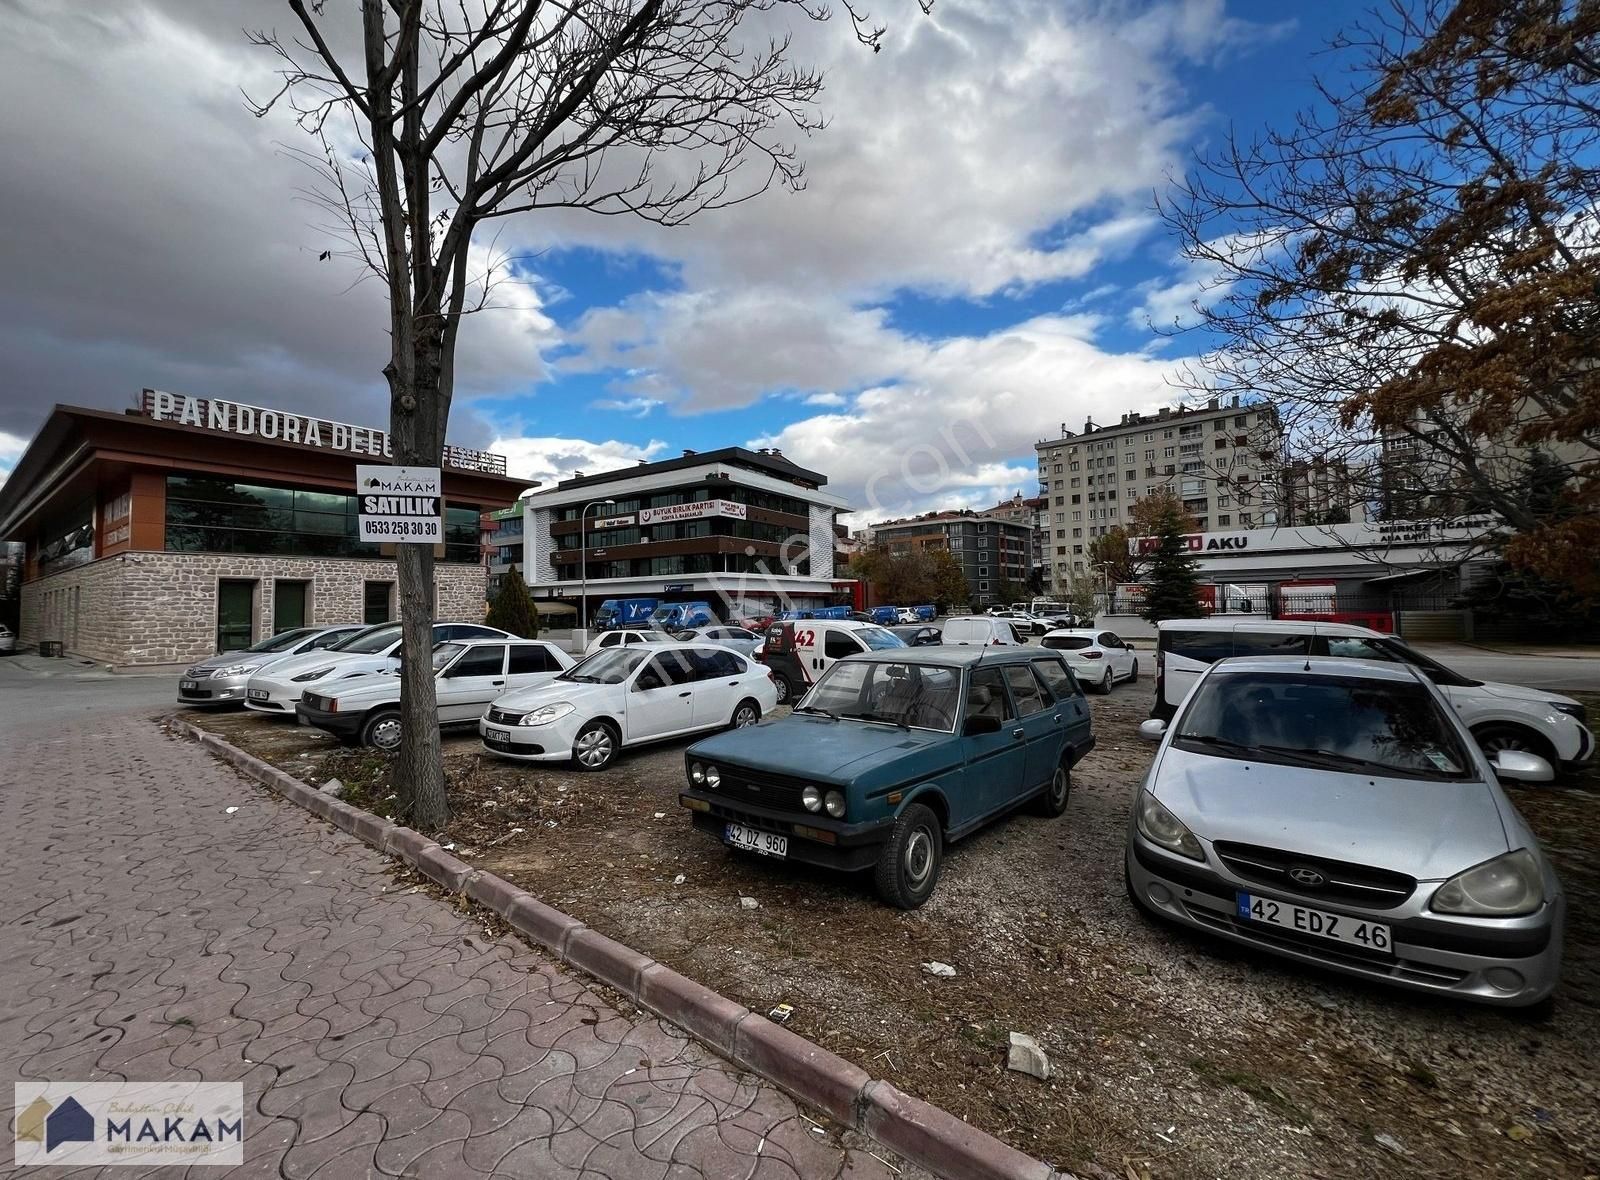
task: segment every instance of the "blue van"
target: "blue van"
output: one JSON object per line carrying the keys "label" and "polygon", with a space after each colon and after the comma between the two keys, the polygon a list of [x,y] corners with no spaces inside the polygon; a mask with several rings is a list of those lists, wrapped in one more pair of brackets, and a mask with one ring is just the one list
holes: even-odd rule
{"label": "blue van", "polygon": [[889,626],[895,625],[899,620],[899,608],[891,605],[881,605],[872,609],[870,613],[872,621],[880,625]]}
{"label": "blue van", "polygon": [[602,631],[646,625],[660,601],[653,598],[626,598],[604,600],[594,617],[595,628]]}
{"label": "blue van", "polygon": [[714,625],[719,622],[709,603],[704,601],[664,602],[657,605],[648,617],[648,626],[673,632]]}
{"label": "blue van", "polygon": [[919,621],[924,622],[931,622],[935,620],[937,616],[937,610],[936,606],[929,604],[923,604],[912,608]]}
{"label": "blue van", "polygon": [[811,617],[821,620],[845,620],[849,618],[851,613],[851,608],[847,606],[831,606],[816,609],[811,612]]}

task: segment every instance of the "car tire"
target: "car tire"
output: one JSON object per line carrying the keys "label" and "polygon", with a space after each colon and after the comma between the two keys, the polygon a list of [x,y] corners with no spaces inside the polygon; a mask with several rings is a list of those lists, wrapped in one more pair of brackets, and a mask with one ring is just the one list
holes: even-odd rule
{"label": "car tire", "polygon": [[575,769],[586,772],[596,772],[606,769],[614,760],[621,741],[616,729],[606,721],[596,719],[583,726],[573,740],[572,761]]}
{"label": "car tire", "polygon": [[1559,762],[1553,748],[1547,739],[1529,728],[1515,724],[1498,722],[1484,724],[1472,729],[1472,735],[1487,756],[1502,750],[1520,750],[1543,758],[1559,771]]}
{"label": "car tire", "polygon": [[748,727],[758,723],[761,718],[761,711],[758,703],[750,699],[745,699],[736,706],[731,717],[729,728],[734,729]]}
{"label": "car tire", "polygon": [[400,711],[396,708],[380,708],[371,712],[363,723],[360,733],[360,744],[373,747],[390,754],[399,748],[401,741],[401,720]]}
{"label": "car tire", "polygon": [[881,900],[899,909],[910,910],[920,907],[931,895],[937,883],[942,864],[942,830],[937,816],[927,806],[912,802],[897,817],[889,837],[881,849],[874,876],[875,887]]}
{"label": "car tire", "polygon": [[1136,658],[1133,662],[1128,680],[1129,684],[1138,683],[1139,679],[1139,665]]}
{"label": "car tire", "polygon": [[775,674],[773,679],[777,694],[777,704],[786,705],[791,703],[794,697],[793,687],[788,677],[782,674]]}
{"label": "car tire", "polygon": [[1099,692],[1103,695],[1110,695],[1113,689],[1114,681],[1114,671],[1108,666],[1102,679],[1099,685]]}
{"label": "car tire", "polygon": [[1067,809],[1071,788],[1070,766],[1064,758],[1053,773],[1051,783],[1035,797],[1033,807],[1034,813],[1050,818],[1060,817]]}

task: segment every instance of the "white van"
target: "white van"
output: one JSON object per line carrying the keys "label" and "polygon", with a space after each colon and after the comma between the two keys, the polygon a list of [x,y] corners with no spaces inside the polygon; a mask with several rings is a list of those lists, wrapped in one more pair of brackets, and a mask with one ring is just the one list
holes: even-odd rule
{"label": "white van", "polygon": [[775,621],[769,628],[762,648],[754,657],[767,665],[777,686],[779,704],[792,704],[832,665],[842,659],[868,651],[907,646],[902,639],[884,627],[852,620],[807,620]]}
{"label": "white van", "polygon": [[1162,621],[1158,626],[1159,636],[1156,657],[1156,698],[1150,716],[1170,720],[1202,672],[1220,659],[1248,655],[1329,656],[1408,663],[1436,683],[1488,755],[1507,749],[1528,751],[1556,764],[1571,765],[1588,760],[1595,752],[1595,739],[1587,725],[1586,707],[1570,698],[1521,686],[1472,680],[1415,651],[1398,638],[1350,624],[1262,619],[1247,621],[1235,617]]}
{"label": "white van", "polygon": [[1022,643],[1013,627],[1011,618],[998,616],[966,616],[947,619],[943,627],[942,640],[945,645],[1016,645]]}

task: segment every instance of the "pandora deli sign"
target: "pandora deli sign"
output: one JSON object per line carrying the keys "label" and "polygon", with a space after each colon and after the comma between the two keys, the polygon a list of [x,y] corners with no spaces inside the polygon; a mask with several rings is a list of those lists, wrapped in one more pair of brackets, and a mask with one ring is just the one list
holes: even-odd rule
{"label": "pandora deli sign", "polygon": [[[308,447],[381,458],[392,456],[388,434],[381,430],[220,399],[206,399],[145,388],[141,399],[144,416],[195,428],[292,443]],[[444,465],[459,469],[504,474],[506,467],[504,456],[446,444],[443,456]]]}

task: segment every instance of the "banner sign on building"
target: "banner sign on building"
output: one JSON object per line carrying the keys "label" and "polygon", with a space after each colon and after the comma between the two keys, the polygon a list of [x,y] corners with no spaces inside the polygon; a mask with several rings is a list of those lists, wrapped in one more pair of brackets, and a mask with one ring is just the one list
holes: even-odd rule
{"label": "banner sign on building", "polygon": [[638,513],[640,525],[673,523],[719,516],[740,520],[747,519],[747,508],[744,504],[725,500],[709,500],[671,505],[656,508],[644,508]]}
{"label": "banner sign on building", "polygon": [[358,465],[356,469],[359,507],[359,539],[363,541],[438,544],[443,542],[441,470],[436,467],[417,467]]}
{"label": "banner sign on building", "polygon": [[[279,440],[312,448],[385,458],[392,457],[389,437],[385,431],[226,400],[201,398],[145,388],[142,395],[142,411],[146,417],[202,429],[231,433],[253,438]],[[505,456],[446,444],[442,463],[455,469],[505,475]]]}
{"label": "banner sign on building", "polygon": [[591,531],[597,531],[631,526],[635,524],[635,515],[623,515],[606,518],[596,518],[591,521],[589,527]]}

